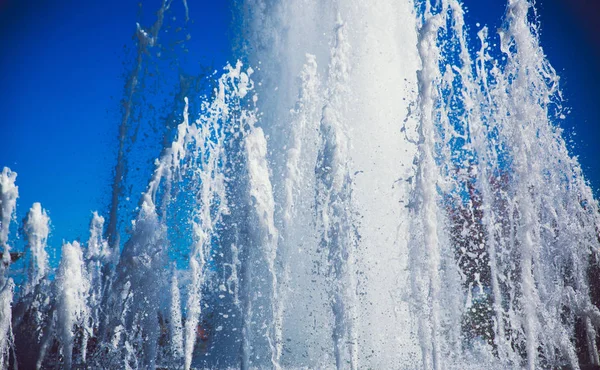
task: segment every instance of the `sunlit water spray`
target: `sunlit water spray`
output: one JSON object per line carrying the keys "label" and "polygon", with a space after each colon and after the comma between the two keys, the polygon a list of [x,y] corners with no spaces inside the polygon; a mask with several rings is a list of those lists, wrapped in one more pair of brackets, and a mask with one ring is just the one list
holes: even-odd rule
{"label": "sunlit water spray", "polygon": [[[50,219],[40,204],[35,202],[24,222],[27,268],[25,283],[15,291],[11,270],[10,226],[17,200],[16,174],[5,168],[0,177],[0,243],[4,249],[0,297],[0,363],[25,368],[391,368],[457,369],[480,368],[574,368],[599,362],[596,339],[600,316],[596,286],[599,221],[598,209],[575,158],[569,155],[558,123],[563,113],[557,76],[541,49],[531,6],[526,0],[510,0],[497,40],[484,28],[471,35],[465,27],[463,7],[457,0],[412,2],[382,1],[377,3],[286,1],[282,3],[247,0],[235,8],[243,16],[240,54],[252,68],[240,62],[225,68],[209,97],[186,96],[180,122],[159,154],[128,236],[120,248],[117,222],[122,178],[128,165],[120,148],[107,231],[102,216],[93,213],[88,243],[63,243],[59,268],[52,279],[46,250]],[[163,3],[154,27],[137,29],[141,53],[155,45],[170,1]],[[126,107],[120,135],[126,135],[131,106]],[[137,59],[132,78],[137,79],[144,59]],[[129,105],[138,85],[130,84]],[[468,50],[473,38],[481,48]]]}

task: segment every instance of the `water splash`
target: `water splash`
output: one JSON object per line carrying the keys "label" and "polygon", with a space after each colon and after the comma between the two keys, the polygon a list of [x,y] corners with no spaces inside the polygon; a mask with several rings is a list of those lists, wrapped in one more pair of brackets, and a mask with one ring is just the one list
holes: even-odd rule
{"label": "water splash", "polygon": [[3,266],[10,262],[10,247],[8,244],[9,228],[11,221],[14,216],[16,205],[16,201],[18,197],[18,187],[15,185],[17,174],[4,166],[2,173],[0,175],[0,245],[3,249]]}
{"label": "water splash", "polygon": [[28,282],[24,289],[24,295],[31,293],[40,282],[47,274],[49,269],[48,262],[48,255],[46,251],[47,241],[49,230],[49,218],[45,210],[43,210],[40,203],[34,203],[27,215],[24,228],[28,241],[28,247],[31,254],[30,259]]}
{"label": "water splash", "polygon": [[[89,310],[88,301],[90,285],[85,267],[82,250],[78,242],[63,244],[60,263],[56,279],[55,331],[61,346],[61,351],[64,357],[64,368],[71,369],[74,358],[73,354],[75,343],[76,334],[82,335],[80,349],[81,362],[86,363],[87,342],[89,331],[87,324],[89,317]],[[46,351],[47,345],[43,343],[38,367],[42,366],[43,355]],[[75,333],[75,328],[79,328],[79,333]]]}
{"label": "water splash", "polygon": [[[508,0],[504,24],[495,37],[484,27],[472,36],[465,25],[465,11],[458,0],[362,3],[244,0],[235,9],[244,16],[241,55],[254,69],[239,61],[213,77],[215,89],[207,96],[182,98],[181,119],[159,155],[136,212],[128,239],[119,254],[117,216],[126,161],[120,148],[106,241],[102,216],[93,213],[87,245],[65,242],[56,278],[52,281],[45,251],[49,219],[39,203],[34,204],[23,227],[29,242],[27,281],[12,305],[14,284],[5,271],[10,267],[9,228],[17,201],[16,174],[5,168],[0,178],[0,243],[4,249],[0,314],[0,363],[42,368],[381,368],[470,369],[481,368],[575,368],[598,364],[597,328],[600,324],[597,286],[600,219],[596,202],[575,158],[569,154],[557,122],[563,111],[558,77],[539,46],[538,25],[531,22],[532,4],[525,0]],[[147,30],[138,27],[140,51],[155,47],[164,15],[172,2],[162,2],[156,25]],[[130,108],[126,107],[121,127],[121,143],[126,135]],[[138,58],[132,79],[141,67]],[[127,96],[137,93],[133,83]]]}
{"label": "water splash", "polygon": [[0,366],[7,367],[9,363],[11,348],[13,345],[12,316],[12,311],[11,307],[13,303],[14,283],[12,278],[7,277],[7,270],[11,261],[10,248],[8,241],[11,220],[14,216],[18,194],[18,187],[15,185],[17,174],[4,166],[2,173],[0,173],[0,245],[3,249],[2,261],[0,267]]}

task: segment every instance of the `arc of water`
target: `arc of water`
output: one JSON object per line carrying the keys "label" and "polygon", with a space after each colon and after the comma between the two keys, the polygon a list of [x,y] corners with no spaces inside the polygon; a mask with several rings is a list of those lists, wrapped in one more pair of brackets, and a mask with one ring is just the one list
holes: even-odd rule
{"label": "arc of water", "polygon": [[[136,31],[137,45],[135,65],[126,82],[125,88],[126,92],[126,96],[124,100],[124,109],[122,119],[119,126],[119,141],[114,179],[111,189],[111,200],[106,235],[110,246],[114,249],[118,249],[120,238],[118,231],[118,215],[120,198],[125,177],[127,172],[126,153],[125,147],[130,123],[130,118],[133,113],[134,105],[134,97],[137,91],[144,65],[144,56],[148,50],[158,44],[158,37],[163,25],[165,15],[171,6],[173,0],[162,0],[161,5],[156,13],[157,17],[154,23],[148,29],[144,29],[139,23],[136,23]],[[188,8],[186,0],[182,0],[185,9],[186,21],[189,19]]]}

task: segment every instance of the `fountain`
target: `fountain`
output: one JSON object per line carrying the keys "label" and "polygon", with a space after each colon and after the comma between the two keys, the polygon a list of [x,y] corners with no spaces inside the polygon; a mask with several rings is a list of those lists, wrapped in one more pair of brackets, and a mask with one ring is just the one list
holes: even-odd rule
{"label": "fountain", "polygon": [[[224,68],[209,96],[183,95],[179,121],[158,156],[127,233],[123,225],[122,199],[127,163],[124,146],[138,85],[129,83],[108,223],[99,213],[93,213],[88,243],[64,242],[57,271],[48,264],[49,217],[41,204],[35,202],[24,221],[26,275],[17,287],[11,267],[10,228],[18,196],[17,175],[6,167],[0,175],[0,243],[4,251],[0,276],[0,362],[4,368],[243,368],[431,369],[580,368],[600,365],[596,332],[600,324],[598,277],[600,213],[576,158],[569,153],[558,124],[564,115],[558,76],[543,54],[530,1],[508,0],[503,26],[493,36],[485,26],[472,35],[465,25],[463,5],[457,0],[380,1],[375,5],[358,1],[244,0],[233,6],[240,17],[239,61]],[[170,0],[163,3],[153,26],[137,28],[138,56],[155,47]],[[138,57],[130,79],[137,82],[144,58]]]}

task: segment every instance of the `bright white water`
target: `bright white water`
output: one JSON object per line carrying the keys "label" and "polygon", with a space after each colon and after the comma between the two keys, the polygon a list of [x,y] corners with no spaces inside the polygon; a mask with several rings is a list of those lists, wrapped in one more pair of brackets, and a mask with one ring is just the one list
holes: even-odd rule
{"label": "bright white water", "polygon": [[[10,270],[10,227],[18,195],[16,174],[5,168],[0,177],[0,243],[4,250],[0,284],[0,361],[4,367],[39,368],[294,368],[383,369],[578,368],[599,363],[596,330],[600,324],[598,270],[600,220],[597,205],[575,159],[568,152],[558,125],[562,112],[558,77],[540,47],[531,4],[524,0],[509,0],[498,37],[483,27],[476,35],[465,30],[463,8],[457,0],[425,1],[363,1],[247,0],[236,7],[242,20],[240,54],[247,61],[226,67],[210,97],[186,96],[180,123],[158,157],[128,234],[119,238],[117,222],[120,183],[126,164],[120,147],[110,218],[105,232],[103,216],[93,213],[88,243],[64,243],[59,269],[51,273],[46,248],[50,220],[39,202],[34,204],[25,220],[27,280],[16,291]],[[165,2],[153,27],[137,29],[140,53],[155,46],[169,2]],[[125,140],[130,104],[126,104],[120,139]],[[136,82],[142,58],[131,76]]]}

